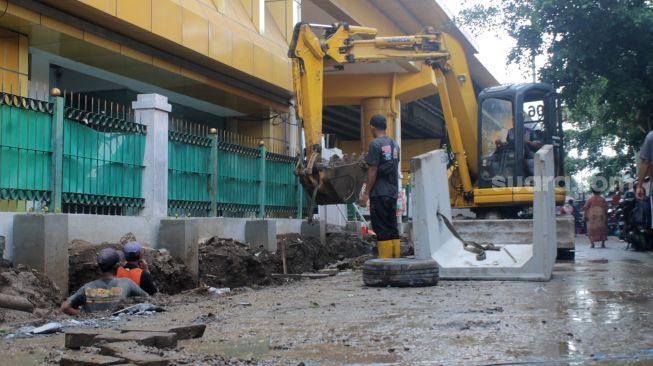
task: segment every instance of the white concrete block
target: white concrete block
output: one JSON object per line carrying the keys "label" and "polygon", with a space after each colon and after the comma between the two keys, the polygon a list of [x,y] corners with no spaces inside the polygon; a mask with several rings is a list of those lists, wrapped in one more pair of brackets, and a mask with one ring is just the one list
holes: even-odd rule
{"label": "white concrete block", "polygon": [[[535,159],[536,187],[532,239],[526,243],[519,243],[526,240],[522,232],[514,241],[508,234],[505,241],[492,243],[501,247],[501,251],[486,251],[486,260],[477,261],[475,254],[464,250],[462,242],[454,237],[437,214],[438,211],[451,220],[451,210],[449,199],[446,169],[446,154],[441,150],[433,151],[411,159],[412,185],[411,201],[413,209],[413,236],[416,258],[421,259],[434,259],[440,266],[440,277],[446,279],[550,280],[556,255],[556,238],[554,205],[553,170],[553,155],[551,145],[546,145],[537,152]],[[495,235],[494,239],[502,239]]]}

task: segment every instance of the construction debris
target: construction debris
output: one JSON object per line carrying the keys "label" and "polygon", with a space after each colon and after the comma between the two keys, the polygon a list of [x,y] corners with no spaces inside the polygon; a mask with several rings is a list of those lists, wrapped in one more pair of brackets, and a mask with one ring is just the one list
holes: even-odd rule
{"label": "construction debris", "polygon": [[4,294],[0,294],[0,307],[4,308],[9,309],[17,310],[32,313],[34,310],[34,305],[30,301],[23,297],[17,296],[13,296]]}
{"label": "construction debris", "polygon": [[54,308],[59,306],[61,299],[61,295],[57,286],[46,276],[35,270],[23,265],[14,266],[9,262],[4,260],[0,262],[0,324],[6,325],[26,323],[39,320]]}
{"label": "construction debris", "polygon": [[[206,324],[186,324],[166,327],[145,328],[141,327],[135,328],[126,327],[119,331],[111,329],[75,329],[65,332],[65,345],[67,349],[82,350],[75,352],[68,352],[61,358],[60,365],[108,365],[130,363],[141,365],[167,365],[175,363],[172,356],[166,356],[165,350],[175,350],[179,339],[189,339],[202,337],[206,328]],[[93,352],[99,347],[99,355]]]}
{"label": "construction debris", "polygon": [[143,329],[139,327],[125,327],[121,328],[121,332],[135,332],[133,331],[148,332],[173,333],[177,334],[177,340],[183,340],[202,337],[206,328],[206,324],[187,324],[183,325],[178,325],[166,327],[162,327],[150,328]]}

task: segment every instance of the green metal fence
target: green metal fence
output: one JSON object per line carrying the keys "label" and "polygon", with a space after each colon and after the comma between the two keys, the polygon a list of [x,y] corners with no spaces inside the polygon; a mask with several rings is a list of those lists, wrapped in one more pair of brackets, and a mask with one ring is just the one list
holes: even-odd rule
{"label": "green metal fence", "polygon": [[142,197],[142,178],[145,143],[147,130],[145,125],[135,122],[133,112],[129,109],[92,98],[70,95],[66,100],[63,122],[62,194],[63,212],[126,215],[136,215],[145,203]]}
{"label": "green metal fence", "polygon": [[299,217],[298,210],[302,205],[298,182],[293,172],[297,161],[295,157],[269,152],[256,139],[223,131],[215,131],[211,133],[206,129],[185,122],[181,123],[172,123],[169,134],[168,183],[168,214],[174,216],[270,217]]}
{"label": "green metal fence", "polygon": [[204,136],[200,136],[184,132],[171,130],[169,133],[168,154],[168,215],[173,216],[187,215],[194,216],[209,216],[211,209],[211,200],[209,195],[210,173],[209,163],[211,151],[211,138]]}
{"label": "green metal fence", "polygon": [[122,106],[77,94],[66,94],[52,98],[47,102],[4,93],[0,95],[0,211],[51,211],[69,213],[82,213],[136,215],[144,203],[141,192],[146,127],[134,121],[132,111]]}
{"label": "green metal fence", "polygon": [[261,149],[239,145],[222,140],[218,140],[217,151],[217,207],[218,215],[233,217],[247,217],[260,216],[259,193],[261,186]]}
{"label": "green metal fence", "polygon": [[297,217],[298,180],[294,174],[295,167],[297,162],[296,158],[284,155],[272,153],[268,152],[266,164],[266,211],[270,216],[279,217]]}
{"label": "green metal fence", "polygon": [[[46,102],[7,94],[0,94],[0,211],[13,211],[48,210],[56,212],[119,215],[138,215],[145,203],[142,197],[142,183],[147,127],[135,121],[133,111],[122,106],[77,94],[64,94],[63,98],[58,96]],[[304,215],[304,195],[293,172],[297,161],[296,157],[284,155],[279,148],[271,152],[256,139],[220,131],[209,132],[207,126],[186,124],[186,129],[175,128],[174,123],[168,137],[168,215],[248,217],[300,217]]]}
{"label": "green metal fence", "polygon": [[52,104],[44,101],[35,100],[3,93],[0,97],[0,211],[16,211],[39,210],[46,208],[51,198],[51,162],[52,146],[51,142],[52,120]]}

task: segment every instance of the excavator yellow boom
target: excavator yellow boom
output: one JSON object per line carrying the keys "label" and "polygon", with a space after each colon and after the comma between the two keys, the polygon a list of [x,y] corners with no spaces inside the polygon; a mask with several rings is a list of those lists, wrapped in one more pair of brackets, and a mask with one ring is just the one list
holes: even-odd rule
{"label": "excavator yellow boom", "polygon": [[[324,77],[325,62],[336,65],[350,63],[390,61],[422,61],[434,70],[449,132],[452,147],[460,173],[462,186],[458,188],[469,194],[472,189],[471,179],[459,128],[459,121],[454,115],[464,115],[467,123],[471,124],[475,118],[476,108],[474,96],[468,71],[462,76],[453,74],[453,69],[456,65],[450,62],[451,56],[445,41],[460,46],[445,34],[426,26],[420,34],[407,36],[385,37],[378,37],[376,29],[348,25],[344,23],[326,26],[302,23],[298,23],[295,28],[289,54],[293,63],[293,76],[297,113],[305,129],[307,152],[306,163],[298,172],[300,180],[307,191],[318,204],[353,202],[357,197],[356,192],[363,177],[345,178],[360,169],[355,165],[339,165],[342,174],[335,174],[342,182],[338,185],[333,179],[333,170],[329,171],[319,165],[321,148]],[[450,93],[452,81],[455,85],[453,96]]]}
{"label": "excavator yellow boom", "polygon": [[[429,27],[414,35],[379,37],[375,29],[338,23],[331,25],[321,25],[298,23],[295,28],[289,54],[292,59],[296,107],[305,132],[307,151],[306,162],[296,171],[301,183],[315,204],[351,203],[356,200],[365,181],[364,164],[353,162],[324,163],[321,157],[322,118],[324,95],[324,68],[333,66],[337,69],[345,64],[358,63],[418,61],[427,68],[415,73],[393,74],[389,105],[395,115],[395,88],[404,88],[404,94],[414,97],[421,92],[437,93],[441,103],[447,134],[448,147],[454,158],[448,171],[451,202],[453,207],[490,211],[495,207],[503,207],[502,211],[515,211],[532,204],[533,188],[526,180],[531,174],[527,161],[532,151],[521,138],[515,136],[538,135],[539,144],[550,143],[556,147],[557,175],[562,175],[562,137],[555,92],[550,85],[534,83],[486,88],[479,96],[480,111],[464,51],[461,46],[453,37]],[[344,78],[363,81],[370,84],[381,75],[347,75],[338,78],[344,83]],[[337,89],[337,94],[348,95],[356,94],[351,90]],[[564,189],[560,187],[556,197],[559,202],[564,198]],[[369,87],[356,90],[360,93],[373,92]],[[347,81],[345,88],[356,88],[355,83]],[[411,87],[417,89],[417,94],[409,91]],[[423,90],[425,78],[428,85]]]}

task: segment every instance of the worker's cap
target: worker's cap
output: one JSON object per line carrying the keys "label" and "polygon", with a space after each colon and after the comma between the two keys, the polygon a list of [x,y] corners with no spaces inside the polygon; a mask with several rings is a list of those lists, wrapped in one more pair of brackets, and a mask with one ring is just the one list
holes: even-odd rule
{"label": "worker's cap", "polygon": [[97,255],[97,262],[102,272],[107,272],[111,271],[120,260],[120,255],[119,257],[118,251],[110,247],[108,247],[101,250]]}
{"label": "worker's cap", "polygon": [[387,129],[387,123],[386,118],[382,115],[374,115],[370,120],[370,125],[378,129],[383,130]]}
{"label": "worker's cap", "polygon": [[138,242],[134,241],[130,241],[124,246],[123,251],[125,254],[125,258],[129,261],[136,260],[140,259],[141,255],[141,246]]}

